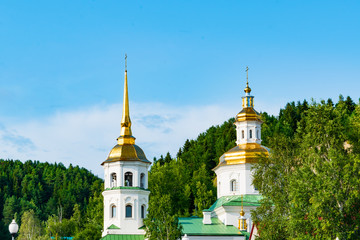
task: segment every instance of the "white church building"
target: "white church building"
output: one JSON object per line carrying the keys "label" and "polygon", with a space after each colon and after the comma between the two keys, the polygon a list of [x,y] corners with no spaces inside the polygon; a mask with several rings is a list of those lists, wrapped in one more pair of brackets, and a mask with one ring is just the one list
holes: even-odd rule
{"label": "white church building", "polygon": [[254,96],[252,96],[247,77],[247,84],[244,90],[245,94],[242,98],[242,110],[237,114],[235,119],[236,133],[236,146],[225,153],[220,157],[218,165],[214,168],[217,178],[217,200],[210,208],[203,211],[203,217],[201,220],[197,218],[179,218],[179,222],[183,225],[184,239],[196,240],[201,239],[234,240],[247,239],[255,239],[257,235],[257,229],[251,219],[251,211],[260,205],[259,200],[262,198],[257,189],[252,183],[253,179],[252,174],[252,164],[256,162],[261,155],[268,156],[269,149],[261,145],[261,127],[262,121],[259,114],[254,108]]}
{"label": "white church building", "polygon": [[104,203],[104,228],[102,233],[103,239],[144,239],[145,231],[143,227],[143,220],[146,216],[149,201],[148,178],[148,169],[151,163],[146,157],[143,151],[139,146],[135,145],[135,137],[132,136],[128,94],[127,72],[125,69],[124,97],[120,136],[117,139],[117,143],[110,152],[108,157],[102,164],[104,171],[104,184],[105,190],[103,191]]}
{"label": "white church building", "polygon": [[[252,182],[252,164],[256,162],[261,155],[268,156],[269,149],[261,145],[261,120],[260,115],[254,108],[254,98],[251,94],[247,76],[247,84],[245,90],[245,94],[242,98],[242,109],[236,116],[235,122],[237,139],[236,146],[225,153],[220,157],[218,165],[213,169],[217,177],[217,200],[210,208],[203,211],[203,218],[193,217],[178,219],[183,229],[183,240],[195,240],[206,239],[229,240],[256,239],[257,229],[251,218],[251,211],[260,205],[261,196]],[[105,188],[103,192],[104,200],[104,228],[102,234],[102,240],[144,240],[145,230],[143,222],[146,215],[149,202],[148,177],[148,169],[151,163],[146,157],[142,149],[135,144],[135,139],[132,135],[130,118],[127,79],[127,73],[125,69],[125,76],[123,110],[121,124],[121,132],[116,144],[112,149],[108,157],[102,164],[104,170]]]}

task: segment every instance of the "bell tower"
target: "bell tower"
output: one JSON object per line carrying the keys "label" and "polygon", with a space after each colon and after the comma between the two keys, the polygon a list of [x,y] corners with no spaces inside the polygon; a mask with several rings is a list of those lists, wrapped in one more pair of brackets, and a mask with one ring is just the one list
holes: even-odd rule
{"label": "bell tower", "polygon": [[143,151],[139,146],[135,145],[135,138],[132,134],[129,106],[128,87],[126,63],[125,64],[125,71],[123,109],[121,123],[121,128],[120,135],[117,139],[117,143],[110,152],[107,159],[101,164],[104,169],[104,189],[103,193],[104,201],[104,228],[102,236],[111,235],[144,235],[145,231],[140,228],[144,225],[143,220],[146,216],[149,201],[148,178],[148,167],[152,164],[146,157]]}
{"label": "bell tower", "polygon": [[[261,126],[262,122],[260,114],[254,108],[254,96],[251,95],[251,91],[248,80],[248,68],[246,68],[247,75],[246,86],[244,90],[245,94],[242,98],[242,110],[235,116],[236,135],[236,146],[224,153],[219,159],[219,164],[214,168],[217,178],[217,206],[215,203],[215,208],[211,214],[217,217],[226,225],[232,225],[238,227],[242,230],[251,230],[252,224],[250,212],[258,206],[258,202],[261,197],[257,189],[253,184],[253,174],[252,165],[258,161],[260,156],[269,156],[269,149],[261,145]],[[219,203],[222,203],[220,208]]]}

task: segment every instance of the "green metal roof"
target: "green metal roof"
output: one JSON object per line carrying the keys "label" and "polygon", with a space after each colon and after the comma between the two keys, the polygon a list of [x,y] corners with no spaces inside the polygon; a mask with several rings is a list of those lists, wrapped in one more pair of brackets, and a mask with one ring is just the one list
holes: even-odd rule
{"label": "green metal roof", "polygon": [[183,234],[186,234],[190,236],[238,236],[243,235],[236,227],[232,226],[227,226],[222,223],[218,218],[212,218],[212,224],[207,225],[202,223],[203,218],[193,217],[189,217],[191,218],[178,218],[179,222],[179,224],[181,224],[183,228]]}
{"label": "green metal roof", "polygon": [[107,228],[109,229],[120,229],[120,228],[113,224],[109,227]]}
{"label": "green metal roof", "polygon": [[[212,211],[222,206],[241,206],[241,195],[234,195],[232,196],[224,196],[218,199],[217,200],[209,209],[203,210],[206,211]],[[248,195],[243,195],[243,206],[260,206],[260,201],[262,198],[262,196],[258,194],[246,194]]]}
{"label": "green metal roof", "polygon": [[132,235],[128,234],[122,235],[109,234],[99,240],[144,240],[145,238],[145,236],[143,235]]}

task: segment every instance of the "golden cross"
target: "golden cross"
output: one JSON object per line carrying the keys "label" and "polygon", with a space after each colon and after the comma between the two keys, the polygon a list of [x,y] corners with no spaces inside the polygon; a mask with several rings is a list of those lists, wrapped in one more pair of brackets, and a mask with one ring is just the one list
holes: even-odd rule
{"label": "golden cross", "polygon": [[125,70],[127,70],[127,54],[125,52]]}
{"label": "golden cross", "polygon": [[247,65],[246,69],[247,75],[247,87],[248,85],[248,71],[249,69]]}

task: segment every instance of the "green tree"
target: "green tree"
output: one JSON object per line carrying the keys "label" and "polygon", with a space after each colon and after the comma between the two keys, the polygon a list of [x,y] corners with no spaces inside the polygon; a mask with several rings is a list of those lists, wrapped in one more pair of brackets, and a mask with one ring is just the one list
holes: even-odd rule
{"label": "green tree", "polygon": [[171,206],[170,194],[165,195],[153,197],[153,201],[151,201],[149,206],[147,218],[144,220],[146,228],[146,237],[150,240],[176,240],[181,238],[181,227],[178,223],[178,218],[169,214],[172,211]]}
{"label": "green tree", "polygon": [[32,210],[25,211],[21,218],[21,223],[19,231],[19,235],[17,239],[22,240],[37,240],[41,238],[42,232],[42,228],[40,220],[35,216],[34,210],[30,209]]}
{"label": "green tree", "polygon": [[69,237],[73,235],[75,232],[75,226],[74,222],[68,219],[59,217],[60,216],[50,216],[46,223],[46,234],[49,236],[57,238],[65,237]]}
{"label": "green tree", "polygon": [[[12,219],[14,219],[16,213],[20,212],[19,204],[18,203],[18,199],[15,197],[17,196],[12,196],[8,198],[6,198],[5,203],[3,209],[3,218],[2,220],[5,225],[7,225],[11,223]],[[16,219],[17,221],[18,223],[18,219]]]}
{"label": "green tree", "polygon": [[[101,233],[103,226],[103,198],[101,193],[99,192],[95,192],[93,197],[90,197],[89,202],[85,216],[85,220],[83,220],[84,223],[80,231],[76,231],[75,237],[74,235],[75,240],[97,240],[101,238]],[[75,214],[76,216],[76,212],[74,212],[74,219],[76,219]]]}

